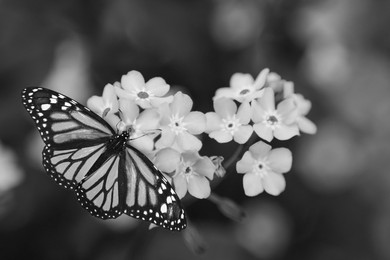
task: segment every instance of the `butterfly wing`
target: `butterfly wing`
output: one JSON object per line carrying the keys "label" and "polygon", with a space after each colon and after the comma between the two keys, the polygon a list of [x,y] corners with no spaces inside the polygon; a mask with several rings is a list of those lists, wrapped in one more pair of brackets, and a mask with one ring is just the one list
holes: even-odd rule
{"label": "butterfly wing", "polygon": [[64,149],[78,147],[84,147],[96,144],[100,139],[105,140],[116,133],[107,122],[93,112],[88,108],[80,104],[76,101],[66,96],[51,90],[42,88],[25,88],[22,92],[22,100],[23,104],[30,115],[35,122],[43,141],[49,146],[53,146],[57,149]]}
{"label": "butterfly wing", "polygon": [[25,88],[22,93],[22,100],[25,107],[36,124],[42,138],[46,145],[43,151],[43,165],[50,176],[59,184],[67,188],[75,189],[77,197],[81,205],[93,215],[102,219],[115,218],[123,213],[155,224],[171,230],[183,230],[186,226],[185,214],[179,199],[169,183],[162,174],[147,157],[129,145],[120,152],[116,150],[109,148],[108,143],[115,133],[108,123],[87,108],[73,100],[59,93],[44,88]]}
{"label": "butterfly wing", "polygon": [[109,218],[114,218],[124,213],[130,216],[150,222],[170,230],[180,231],[186,227],[186,221],[184,211],[178,197],[167,180],[148,158],[136,149],[129,145],[123,152],[109,158],[91,174],[80,182],[76,189],[77,196],[82,206],[86,209],[93,215],[104,219]]}
{"label": "butterfly wing", "polygon": [[54,91],[42,88],[27,88],[22,91],[22,102],[28,112],[34,121],[42,138],[46,145],[43,151],[43,164],[46,171],[58,184],[66,188],[74,189],[84,177],[90,168],[105,150],[104,143],[115,133],[109,124],[89,109],[83,106],[74,100]]}
{"label": "butterfly wing", "polygon": [[184,211],[178,197],[167,180],[148,158],[136,149],[130,146],[124,151],[118,155],[109,157],[102,165],[80,182],[76,189],[78,199],[82,206],[86,209],[93,215],[103,219],[114,218],[124,213],[130,216],[150,222],[170,230],[180,231],[186,227],[186,221]]}
{"label": "butterfly wing", "polygon": [[[79,183],[75,189],[78,201],[87,210],[94,216],[104,219],[115,218],[123,213],[123,191],[125,188],[125,182],[121,177],[123,173],[120,173],[122,160],[120,158],[122,154],[113,154],[106,159],[103,159],[97,163],[97,167],[92,168],[89,175]],[[101,158],[105,158],[104,154]]]}
{"label": "butterfly wing", "polygon": [[179,231],[186,227],[186,223],[185,214],[181,204],[180,200],[168,181],[163,175],[146,156],[132,146],[127,146],[125,157],[125,169],[127,184],[125,199],[125,213],[133,217],[148,221],[168,229]]}

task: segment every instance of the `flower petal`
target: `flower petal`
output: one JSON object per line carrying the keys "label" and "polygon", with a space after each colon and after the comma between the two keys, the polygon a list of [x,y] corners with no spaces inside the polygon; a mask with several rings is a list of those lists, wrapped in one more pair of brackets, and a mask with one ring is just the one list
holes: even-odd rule
{"label": "flower petal", "polygon": [[268,155],[272,148],[271,146],[262,141],[259,141],[254,144],[250,146],[249,150],[255,159],[260,159],[268,157]]}
{"label": "flower petal", "polygon": [[151,79],[146,83],[146,88],[154,94],[154,96],[160,97],[165,95],[169,90],[170,86],[166,83],[164,79],[160,77],[155,77]]}
{"label": "flower petal", "polygon": [[234,90],[231,89],[233,88],[227,87],[223,88],[219,88],[216,92],[214,98],[213,96],[213,101],[214,101],[220,98],[235,98],[236,94]]}
{"label": "flower petal", "polygon": [[105,104],[105,107],[110,109],[109,113],[114,113],[118,112],[118,106],[119,106],[117,97],[115,91],[115,87],[111,84],[107,84],[104,88],[102,96]]}
{"label": "flower petal", "polygon": [[171,112],[173,115],[177,115],[180,117],[186,116],[191,110],[193,105],[193,102],[191,98],[187,95],[179,91],[174,96],[174,98],[171,104],[170,103]]}
{"label": "flower petal", "polygon": [[136,92],[125,90],[121,88],[117,87],[114,87],[115,92],[119,99],[126,99],[135,100],[136,98]]}
{"label": "flower petal", "polygon": [[295,108],[294,102],[292,98],[289,98],[282,101],[278,104],[277,109],[278,113],[284,118],[288,117],[288,115],[292,113],[296,107]]}
{"label": "flower petal", "polygon": [[245,126],[239,126],[239,127],[238,131],[235,132],[234,137],[234,141],[240,144],[242,144],[246,143],[251,136],[253,132],[253,130],[252,126],[248,125],[243,125]]}
{"label": "flower petal", "polygon": [[298,94],[294,94],[294,101],[298,109],[298,113],[301,115],[305,115],[308,114],[311,109],[312,105],[310,100],[306,100],[303,96],[304,95]]}
{"label": "flower petal", "polygon": [[156,147],[159,149],[167,147],[169,147],[174,143],[176,136],[171,130],[168,126],[162,126],[161,129],[161,137],[156,143]]}
{"label": "flower petal", "polygon": [[139,113],[139,108],[132,100],[126,99],[120,99],[119,102],[120,109],[122,113],[120,114],[122,121],[124,121],[127,126],[130,126],[135,120],[138,117]]}
{"label": "flower petal", "polygon": [[200,150],[202,146],[202,142],[196,137],[186,132],[182,132],[184,133],[179,134],[176,139],[179,146],[179,147],[185,151],[192,150],[198,151]]}
{"label": "flower petal", "polygon": [[258,123],[262,121],[264,121],[263,120],[265,116],[266,110],[260,105],[259,101],[253,101],[251,104],[252,113],[251,114],[252,119],[254,123]]}
{"label": "flower petal", "polygon": [[131,146],[135,147],[136,148],[145,153],[145,152],[149,152],[153,151],[154,147],[154,143],[153,139],[148,136],[145,136],[131,140]]}
{"label": "flower petal", "polygon": [[282,125],[274,130],[273,135],[279,140],[287,140],[293,137],[294,136],[299,135],[299,130],[297,125],[295,124],[291,125]]}
{"label": "flower petal", "polygon": [[175,189],[175,191],[179,198],[181,199],[186,195],[188,187],[187,181],[185,176],[183,175],[185,174],[178,174],[173,177],[173,182]]}
{"label": "flower petal", "polygon": [[139,126],[140,130],[146,131],[149,130],[155,130],[159,128],[159,118],[160,118],[159,114],[156,109],[147,109],[142,112],[139,115],[137,119],[137,125]]}
{"label": "flower petal", "polygon": [[274,92],[272,88],[265,88],[263,95],[260,99],[259,102],[263,109],[267,111],[274,111],[275,109],[275,101]]}
{"label": "flower petal", "polygon": [[162,171],[169,173],[174,171],[180,163],[180,158],[181,160],[180,154],[179,152],[173,149],[169,148],[165,148],[158,151],[154,159],[154,164],[155,162],[156,167]]}
{"label": "flower petal", "polygon": [[185,162],[186,166],[190,165],[194,165],[198,160],[202,158],[197,151],[188,151],[181,153],[182,160]]}
{"label": "flower petal", "polygon": [[169,105],[170,104],[165,103],[163,104],[157,108],[160,116],[160,125],[165,126],[166,126],[170,123],[171,111]]}
{"label": "flower petal", "polygon": [[250,99],[253,100],[257,99],[262,97],[264,93],[264,89],[259,89],[261,90],[254,91],[251,96]]}
{"label": "flower petal", "polygon": [[298,117],[297,120],[298,126],[300,130],[304,133],[311,134],[315,134],[317,132],[317,128],[315,124],[310,120],[305,117]]}
{"label": "flower petal", "polygon": [[183,121],[188,132],[195,135],[198,134],[200,134],[204,132],[206,128],[206,119],[205,115],[201,112],[197,111],[192,111],[194,112],[190,112],[187,116],[186,115]]}
{"label": "flower petal", "polygon": [[143,99],[135,98],[135,103],[141,107],[143,109],[147,109],[152,107],[151,102],[150,104],[150,99]]}
{"label": "flower petal", "polygon": [[217,142],[222,143],[226,143],[231,141],[232,139],[233,141],[233,136],[229,133],[225,131],[214,131],[209,134],[209,137],[215,139]]}
{"label": "flower petal", "polygon": [[130,92],[135,91],[137,92],[145,87],[145,82],[144,78],[140,72],[134,70],[127,73],[127,74],[122,76],[121,80],[121,84],[122,88]]}
{"label": "flower petal", "polygon": [[222,122],[221,118],[217,113],[213,112],[209,112],[205,114],[206,118],[206,127],[205,132],[208,133],[221,129],[221,126]]}
{"label": "flower petal", "polygon": [[268,156],[269,166],[275,173],[285,173],[289,171],[290,171],[292,164],[292,154],[290,150],[286,148],[278,148],[271,150]]}
{"label": "flower petal", "polygon": [[294,83],[290,81],[286,81],[285,83],[284,81],[283,88],[283,94],[284,98],[292,97],[294,94]]}
{"label": "flower petal", "polygon": [[221,98],[214,101],[214,109],[217,114],[221,116],[221,118],[226,118],[232,116],[236,113],[237,109],[237,107],[234,101],[230,99],[225,98]]}
{"label": "flower petal", "polygon": [[244,175],[243,180],[243,185],[245,194],[250,197],[255,196],[263,192],[262,179],[260,175],[253,173],[248,173]]}
{"label": "flower petal", "polygon": [[210,184],[206,177],[202,176],[198,176],[193,174],[189,177],[188,184],[188,192],[193,196],[200,199],[203,199],[208,198],[211,192]]}
{"label": "flower petal", "polygon": [[216,168],[212,161],[208,157],[204,157],[200,159],[196,161],[196,162],[193,166],[195,172],[202,176],[204,176],[211,180],[213,179],[214,171],[215,173]]}
{"label": "flower petal", "polygon": [[265,190],[268,194],[276,196],[280,194],[281,192],[285,190],[286,184],[285,179],[283,175],[271,172],[267,172],[269,173],[267,175],[263,177],[262,183]]}
{"label": "flower petal", "polygon": [[259,137],[269,142],[273,139],[273,130],[262,123],[256,123],[258,124],[254,124],[253,127],[254,130]]}
{"label": "flower petal", "polygon": [[266,82],[266,80],[270,70],[267,68],[265,68],[259,73],[253,85],[255,86],[253,87],[257,90],[261,89],[265,84]]}
{"label": "flower petal", "polygon": [[154,97],[150,99],[150,103],[152,107],[157,108],[163,104],[165,103],[169,103],[168,104],[172,102],[174,97],[171,95],[164,97]]}
{"label": "flower petal", "polygon": [[[104,119],[105,121],[109,123],[110,126],[114,129],[115,129],[119,130],[118,125],[121,121],[119,117],[115,114],[111,114],[109,113]],[[126,129],[120,129],[121,131]]]}
{"label": "flower petal", "polygon": [[95,96],[90,97],[87,101],[87,107],[91,109],[94,112],[100,116],[102,116],[105,109],[105,105],[103,100],[102,97],[94,95]]}
{"label": "flower petal", "polygon": [[240,73],[236,73],[234,74],[233,74],[230,80],[230,84],[231,88],[236,89],[238,89],[246,86],[250,87],[249,86],[253,85],[254,81],[253,77],[249,74]]}
{"label": "flower petal", "polygon": [[252,110],[250,105],[249,102],[243,102],[239,107],[237,113],[237,117],[238,117],[241,124],[247,124],[249,123],[252,116]]}
{"label": "flower petal", "polygon": [[236,165],[236,169],[237,173],[247,173],[252,171],[253,167],[253,165],[255,162],[254,157],[253,159],[251,152],[247,151],[246,151],[243,156],[241,160],[238,161]]}

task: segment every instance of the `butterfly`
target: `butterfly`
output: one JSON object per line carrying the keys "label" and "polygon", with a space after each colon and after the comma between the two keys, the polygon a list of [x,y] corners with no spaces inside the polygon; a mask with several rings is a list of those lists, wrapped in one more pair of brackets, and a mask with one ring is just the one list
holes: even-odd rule
{"label": "butterfly", "polygon": [[53,178],[55,182],[64,188],[74,190],[81,206],[94,216],[103,219],[116,218],[123,213],[135,218],[144,220],[173,231],[180,231],[186,227],[186,220],[184,211],[179,198],[165,177],[145,155],[131,145],[131,129],[118,133],[102,118],[76,101],[64,95],[48,89],[30,87],[22,90],[22,102],[35,124],[45,144],[42,154],[44,167],[49,176]]}

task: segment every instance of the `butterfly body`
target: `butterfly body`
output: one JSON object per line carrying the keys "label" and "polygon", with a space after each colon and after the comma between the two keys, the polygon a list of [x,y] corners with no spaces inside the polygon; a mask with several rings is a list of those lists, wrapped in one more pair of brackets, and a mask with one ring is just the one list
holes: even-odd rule
{"label": "butterfly body", "polygon": [[116,133],[107,122],[87,108],[75,101],[59,93],[43,88],[25,88],[22,93],[22,101],[27,110],[34,121],[46,145],[43,151],[43,165],[46,171],[57,183],[65,188],[75,190],[77,198],[81,205],[93,215],[102,219],[115,218],[124,213],[130,216],[147,221],[171,230],[179,231],[186,227],[185,214],[178,197],[164,176],[143,153],[131,146],[130,130],[126,130],[121,133]]}

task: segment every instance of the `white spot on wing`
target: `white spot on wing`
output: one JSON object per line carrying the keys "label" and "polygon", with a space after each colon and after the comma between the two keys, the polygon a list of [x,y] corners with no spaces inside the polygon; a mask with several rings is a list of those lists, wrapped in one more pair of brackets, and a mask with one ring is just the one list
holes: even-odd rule
{"label": "white spot on wing", "polygon": [[51,105],[49,104],[42,104],[41,107],[42,110],[45,111],[51,108]]}
{"label": "white spot on wing", "polygon": [[165,203],[161,205],[160,210],[162,213],[167,213],[167,206]]}

